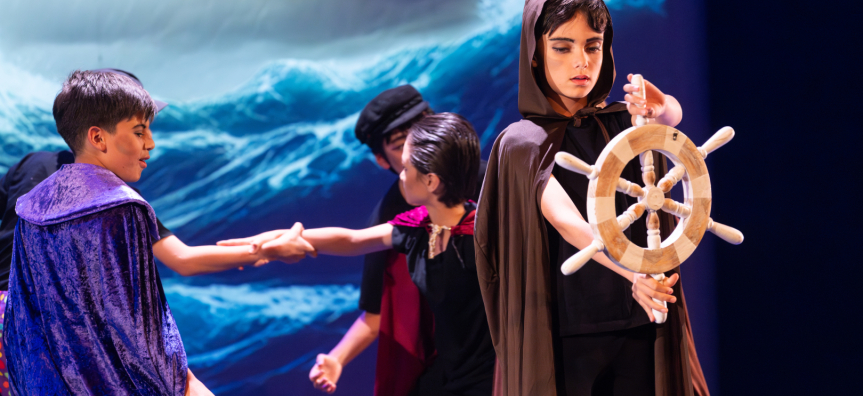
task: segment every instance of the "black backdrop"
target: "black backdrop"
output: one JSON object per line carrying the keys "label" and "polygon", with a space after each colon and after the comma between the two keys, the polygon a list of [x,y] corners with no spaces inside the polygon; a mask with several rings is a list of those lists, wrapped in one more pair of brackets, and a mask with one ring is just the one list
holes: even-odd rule
{"label": "black backdrop", "polygon": [[706,4],[711,127],[733,125],[738,133],[733,142],[733,156],[715,155],[708,159],[715,185],[724,186],[714,190],[714,213],[720,213],[727,224],[746,224],[746,242],[738,247],[716,243],[718,313],[720,354],[719,387],[724,395],[777,394],[862,394],[855,380],[863,365],[859,322],[861,277],[859,248],[863,243],[859,230],[860,212],[855,204],[861,191],[855,173],[861,169],[861,134],[859,46],[863,13],[859,7],[831,2],[708,0]]}

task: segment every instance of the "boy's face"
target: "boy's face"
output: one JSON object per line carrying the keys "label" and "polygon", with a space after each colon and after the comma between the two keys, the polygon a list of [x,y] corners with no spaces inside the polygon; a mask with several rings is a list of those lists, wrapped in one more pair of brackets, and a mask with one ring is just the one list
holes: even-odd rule
{"label": "boy's face", "polygon": [[587,24],[587,19],[583,13],[579,12],[575,17],[561,25],[554,31],[542,36],[542,41],[537,47],[537,56],[541,57],[546,81],[552,92],[546,92],[546,96],[556,96],[568,108],[572,103],[581,102],[582,106],[586,105],[587,97],[595,85],[598,79],[603,59],[603,34],[595,31]]}
{"label": "boy's face", "polygon": [[105,167],[126,182],[135,182],[139,180],[143,171],[147,166],[146,162],[150,157],[149,151],[153,149],[155,145],[149,125],[149,121],[140,116],[135,116],[117,124],[114,133],[104,133],[103,138],[106,149],[100,160]]}
{"label": "boy's face", "polygon": [[403,169],[402,160],[402,156],[407,136],[408,135],[406,130],[399,130],[389,135],[382,144],[383,154],[376,154],[377,163],[384,169],[390,169],[397,174],[401,173]]}

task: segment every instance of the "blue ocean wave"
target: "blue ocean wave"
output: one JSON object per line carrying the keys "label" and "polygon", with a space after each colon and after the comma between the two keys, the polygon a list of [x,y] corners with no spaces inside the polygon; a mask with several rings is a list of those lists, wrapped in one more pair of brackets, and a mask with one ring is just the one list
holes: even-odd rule
{"label": "blue ocean wave", "polygon": [[[199,239],[212,239],[253,211],[263,216],[279,207],[278,202],[288,196],[295,200],[318,193],[343,180],[360,177],[354,170],[360,162],[373,160],[369,151],[352,136],[359,110],[380,91],[407,83],[417,86],[437,111],[457,111],[474,123],[486,151],[503,126],[517,119],[517,48],[520,31],[520,0],[484,1],[478,4],[487,24],[464,40],[404,49],[351,62],[289,59],[273,62],[236,90],[216,98],[173,104],[160,114],[153,125],[157,147],[139,185],[163,221],[170,228]],[[7,167],[29,151],[64,149],[65,145],[54,128],[49,101],[17,97],[11,92],[0,88],[0,166]],[[663,0],[619,0],[607,2],[612,7],[662,8]]]}
{"label": "blue ocean wave", "polygon": [[640,9],[647,9],[659,13],[664,13],[664,8],[665,0],[604,0],[609,9],[614,10],[619,10],[627,8]]}
{"label": "blue ocean wave", "polygon": [[332,323],[343,315],[356,310],[360,290],[354,285],[326,285],[275,287],[265,284],[191,286],[178,282],[165,282],[164,288],[170,307],[180,329],[190,366],[208,368],[209,375],[218,374],[221,363],[227,359],[240,360],[259,351],[267,346],[269,340],[290,335],[311,325]]}
{"label": "blue ocean wave", "polygon": [[[264,230],[288,225],[282,220],[310,213],[353,213],[351,218],[337,218],[344,223],[363,224],[374,203],[384,191],[348,191],[365,185],[372,178],[394,180],[384,172],[370,174],[375,167],[370,151],[353,137],[353,128],[361,108],[380,91],[407,83],[417,86],[436,111],[459,112],[474,124],[486,154],[502,128],[517,119],[518,51],[522,0],[484,0],[479,3],[484,24],[460,40],[425,44],[353,61],[313,61],[290,59],[269,63],[238,89],[211,99],[173,103],[158,116],[152,127],[157,145],[139,186],[163,222],[190,245],[236,236],[237,230]],[[309,269],[301,287],[293,276],[301,270],[268,265],[260,269],[194,278],[165,277],[164,289],[180,329],[193,371],[217,392],[255,394],[257,385],[307,366],[316,353],[332,347],[358,305],[358,265],[344,264],[339,271]],[[50,105],[60,85],[37,78],[0,61],[0,167],[0,174],[30,151],[66,149],[54,126]],[[608,0],[610,9],[636,7],[662,11],[663,0]],[[341,196],[336,208],[324,204],[333,191],[354,196]],[[351,272],[356,275],[349,280],[342,274]]]}
{"label": "blue ocean wave", "polygon": [[486,148],[505,124],[514,120],[517,94],[517,53],[511,49],[518,42],[519,30],[517,23],[505,29],[489,29],[463,41],[403,50],[362,64],[341,68],[329,63],[288,60],[271,63],[242,88],[217,99],[171,106],[159,116],[154,124],[157,147],[140,187],[168,227],[182,231],[186,235],[220,234],[234,222],[241,221],[250,211],[263,215],[279,207],[278,201],[286,196],[296,199],[318,194],[339,181],[365,177],[355,170],[359,163],[372,160],[369,150],[354,139],[353,130],[360,109],[380,91],[407,83],[416,85],[437,111],[455,111],[473,121]]}

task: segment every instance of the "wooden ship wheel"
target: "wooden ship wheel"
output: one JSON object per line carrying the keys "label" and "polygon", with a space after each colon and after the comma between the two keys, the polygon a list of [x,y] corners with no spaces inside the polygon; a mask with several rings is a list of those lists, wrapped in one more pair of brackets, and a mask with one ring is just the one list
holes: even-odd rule
{"label": "wooden ship wheel", "polygon": [[[712,198],[710,179],[704,159],[707,155],[731,140],[735,134],[732,128],[725,127],[716,132],[702,147],[697,147],[686,135],[674,128],[658,124],[644,125],[643,119],[639,119],[634,126],[622,132],[609,142],[593,166],[568,153],[558,152],[555,157],[556,163],[565,169],[585,175],[590,180],[587,197],[587,214],[594,238],[593,242],[564,262],[560,270],[568,276],[581,268],[591,257],[601,251],[616,264],[637,273],[650,274],[659,281],[664,277],[663,273],[679,266],[695,251],[706,231],[710,231],[726,241],[736,245],[743,242],[743,235],[738,230],[714,221],[710,216]],[[622,232],[647,212],[647,248],[640,247],[629,240]],[[640,155],[643,187],[619,177],[624,168],[636,155]],[[672,234],[662,242],[660,235],[658,210],[675,215],[680,220]],[[656,182],[652,151],[658,151],[673,162],[674,166],[662,179]],[[615,197],[616,191],[638,198],[638,202],[619,215],[616,212]],[[677,202],[664,196],[678,183],[682,183],[684,202]],[[665,315],[654,311],[658,323],[665,321]],[[640,75],[631,83],[643,85]]]}

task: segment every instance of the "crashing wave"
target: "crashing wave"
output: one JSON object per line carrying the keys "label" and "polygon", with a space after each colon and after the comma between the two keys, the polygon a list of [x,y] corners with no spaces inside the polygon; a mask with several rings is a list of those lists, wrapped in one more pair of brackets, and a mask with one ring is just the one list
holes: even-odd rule
{"label": "crashing wave", "polygon": [[191,234],[223,231],[207,228],[212,224],[228,224],[249,211],[265,212],[276,209],[275,200],[287,196],[298,199],[342,180],[364,177],[353,170],[360,162],[372,160],[369,151],[352,136],[359,109],[380,91],[407,83],[421,86],[424,95],[437,111],[456,111],[473,120],[486,148],[501,129],[501,121],[506,109],[514,109],[517,95],[517,54],[511,49],[518,39],[519,29],[514,25],[504,33],[484,32],[461,42],[416,49],[408,49],[389,55],[367,67],[340,70],[326,63],[280,61],[269,65],[243,87],[218,99],[170,106],[153,124],[157,148],[139,187],[148,195],[155,209],[167,226]]}
{"label": "crashing wave", "polygon": [[[165,224],[191,245],[231,234],[254,212],[258,217],[260,230],[284,225],[265,221],[286,207],[286,202],[296,203],[295,208],[325,211],[318,203],[331,187],[371,177],[360,165],[373,161],[368,149],[353,137],[353,126],[362,107],[380,91],[407,83],[417,86],[436,111],[456,111],[474,123],[486,153],[502,128],[520,117],[517,112],[518,54],[521,0],[481,0],[478,7],[485,25],[463,40],[403,49],[353,62],[286,60],[270,63],[239,89],[215,98],[172,104],[158,116],[152,127],[157,145],[139,186]],[[230,369],[268,355],[265,348],[280,342],[290,344],[291,336],[310,329],[320,332],[335,331],[325,326],[356,309],[359,293],[355,285],[284,286],[287,280],[240,285],[192,285],[193,279],[166,277],[165,290],[185,343],[190,362],[205,378],[230,377]],[[56,133],[50,109],[58,84],[42,80],[0,61],[0,155],[0,174],[30,151],[65,149],[65,143]],[[249,376],[232,380],[213,380],[214,391],[241,394],[254,391],[242,384],[263,382],[308,363],[315,353],[330,345],[298,345],[274,367],[239,370]],[[608,0],[609,8],[642,7],[661,10],[663,0]],[[218,279],[216,275],[199,280],[203,283]]]}
{"label": "crashing wave", "polygon": [[326,285],[275,287],[263,284],[190,286],[179,282],[165,282],[164,289],[173,314],[181,331],[189,363],[197,367],[207,367],[210,375],[218,373],[217,366],[227,358],[238,360],[259,351],[267,345],[269,340],[290,335],[314,323],[330,323],[347,313],[355,311],[359,297],[359,289],[353,285]]}

